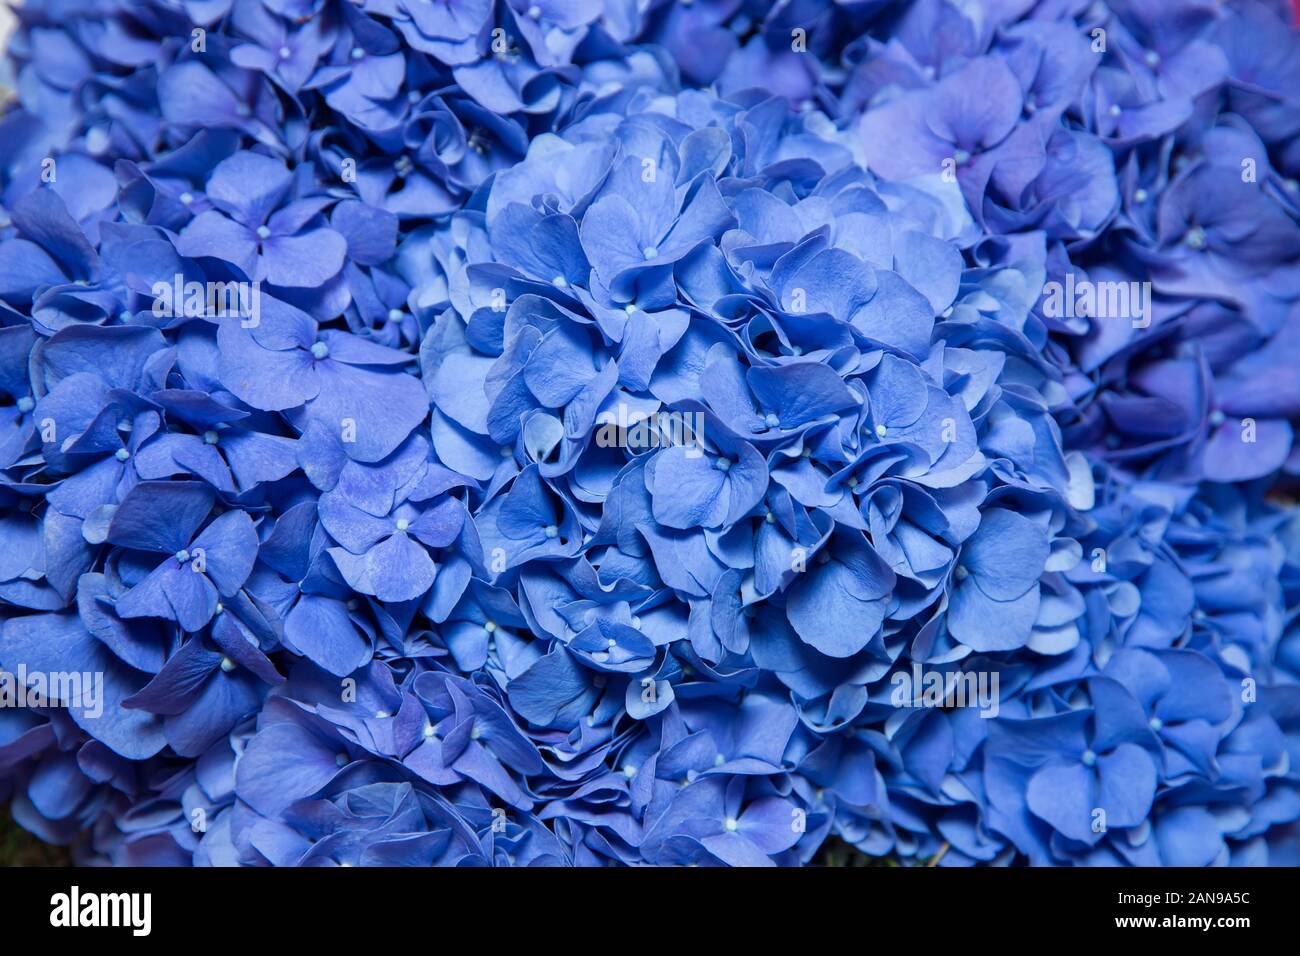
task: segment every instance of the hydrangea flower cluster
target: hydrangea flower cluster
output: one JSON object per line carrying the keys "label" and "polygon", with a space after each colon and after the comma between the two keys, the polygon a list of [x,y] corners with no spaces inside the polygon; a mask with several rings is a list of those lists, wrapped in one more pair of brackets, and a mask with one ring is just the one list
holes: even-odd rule
{"label": "hydrangea flower cluster", "polygon": [[658,0],[36,0],[9,45],[17,97],[0,119],[0,661],[0,796],[22,825],[90,862],[146,865],[802,865],[830,838],[906,864],[1187,865],[1300,864],[1300,447],[1300,38],[1283,3],[1192,0],[1007,3]]}

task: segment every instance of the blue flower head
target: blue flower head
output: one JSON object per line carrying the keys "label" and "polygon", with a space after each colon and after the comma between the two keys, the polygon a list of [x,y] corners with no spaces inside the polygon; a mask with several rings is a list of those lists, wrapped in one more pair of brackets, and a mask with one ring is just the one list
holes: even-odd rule
{"label": "blue flower head", "polygon": [[0,116],[0,692],[23,690],[23,706],[0,706],[0,799],[41,839],[77,844],[80,861],[134,865],[808,865],[833,838],[873,856],[946,865],[1252,865],[1296,862],[1300,540],[1295,510],[1300,223],[1300,43],[1274,5],[1107,1],[1087,9],[717,1],[641,5],[583,0],[112,3],[23,5],[9,50],[18,96]]}

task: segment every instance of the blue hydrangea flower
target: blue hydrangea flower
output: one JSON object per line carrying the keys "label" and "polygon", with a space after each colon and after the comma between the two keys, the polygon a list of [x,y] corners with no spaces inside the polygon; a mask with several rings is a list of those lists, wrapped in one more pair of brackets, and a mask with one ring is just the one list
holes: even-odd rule
{"label": "blue hydrangea flower", "polygon": [[1086,8],[865,3],[355,2],[106,0],[91,5],[27,2],[8,52],[17,96],[0,115],[0,664],[36,689],[47,674],[91,675],[0,713],[0,796],[20,824],[91,863],[127,865],[807,865],[835,838],[873,856],[944,865],[1290,865],[1300,816],[1300,520],[1296,518],[1300,44],[1277,3],[1103,2]]}

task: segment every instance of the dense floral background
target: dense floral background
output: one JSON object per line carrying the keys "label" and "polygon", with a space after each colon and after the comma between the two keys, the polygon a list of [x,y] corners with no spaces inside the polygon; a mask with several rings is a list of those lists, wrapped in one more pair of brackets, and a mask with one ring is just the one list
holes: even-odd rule
{"label": "dense floral background", "polygon": [[[27,0],[8,48],[14,92],[0,122],[0,668],[12,675],[94,674],[77,692],[0,709],[0,798],[18,824],[82,862],[148,865],[798,865],[821,861],[829,844],[905,865],[1207,865],[1300,864],[1300,449],[1300,39],[1289,4],[1203,0],[788,0]],[[672,444],[635,422],[683,423]]]}

